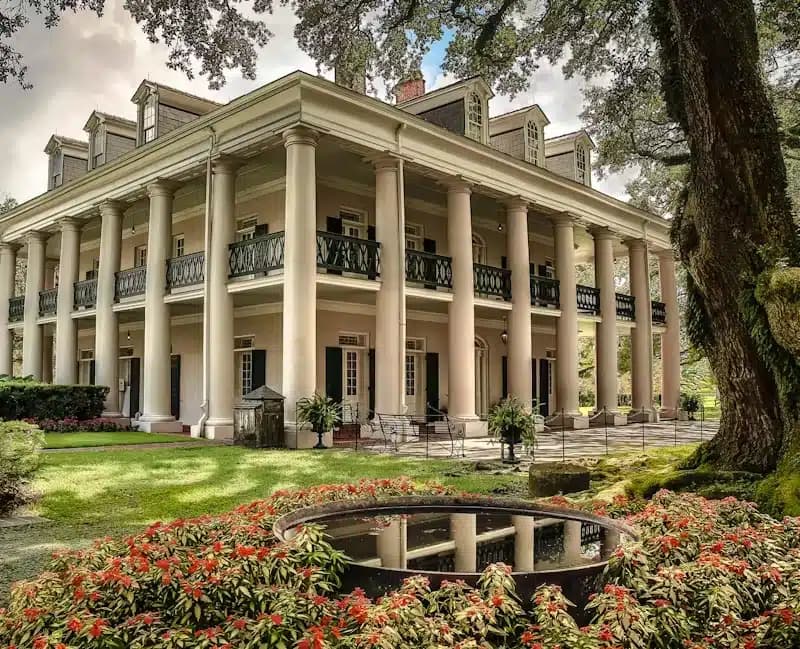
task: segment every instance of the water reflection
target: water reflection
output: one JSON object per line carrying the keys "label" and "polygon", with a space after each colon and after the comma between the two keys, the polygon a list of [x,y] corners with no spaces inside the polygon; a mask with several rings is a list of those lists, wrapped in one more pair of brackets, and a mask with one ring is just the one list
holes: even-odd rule
{"label": "water reflection", "polygon": [[580,567],[606,561],[620,541],[620,532],[593,522],[566,520],[544,515],[533,516],[496,513],[415,513],[395,516],[359,516],[350,514],[326,522],[332,545],[347,554],[353,563],[366,566],[425,571],[468,573],[481,571],[492,563],[503,562],[512,566],[514,572],[536,572]]}

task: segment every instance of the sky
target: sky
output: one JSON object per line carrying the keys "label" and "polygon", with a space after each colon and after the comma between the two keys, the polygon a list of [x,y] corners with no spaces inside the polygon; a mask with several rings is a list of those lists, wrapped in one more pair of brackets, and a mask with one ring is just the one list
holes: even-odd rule
{"label": "sky", "polygon": [[[316,64],[296,46],[293,35],[295,18],[287,8],[280,8],[267,20],[274,37],[259,53],[256,81],[244,80],[238,71],[228,72],[226,85],[219,91],[209,90],[207,81],[199,77],[189,81],[183,73],[166,68],[167,47],[149,42],[121,5],[124,0],[109,0],[102,19],[89,12],[65,15],[58,27],[46,31],[37,19],[15,36],[14,45],[24,56],[33,90],[22,90],[16,82],[0,84],[0,138],[6,153],[0,157],[0,197],[7,194],[22,202],[46,190],[47,158],[43,150],[52,133],[86,140],[83,127],[92,111],[97,110],[135,119],[135,109],[130,99],[142,80],[149,79],[221,102],[226,102],[297,69],[317,75]],[[530,89],[514,98],[495,97],[490,104],[490,114],[494,115],[535,103],[540,105],[551,121],[545,137],[551,137],[580,128],[583,82],[579,79],[565,80],[559,69],[544,62],[532,78]],[[431,51],[422,64],[428,90],[454,81],[441,73],[440,65],[444,47],[444,42]],[[593,182],[598,189],[624,199],[625,178],[617,176]]]}

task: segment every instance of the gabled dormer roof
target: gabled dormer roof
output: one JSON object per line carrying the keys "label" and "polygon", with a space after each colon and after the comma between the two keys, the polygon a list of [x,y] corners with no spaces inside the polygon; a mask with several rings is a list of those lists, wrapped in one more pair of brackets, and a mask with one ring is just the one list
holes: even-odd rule
{"label": "gabled dormer roof", "polygon": [[532,119],[543,126],[549,125],[550,121],[538,104],[528,106],[490,118],[489,124],[490,136],[493,135],[523,128],[528,120]]}
{"label": "gabled dormer roof", "polygon": [[130,100],[135,103],[140,103],[149,93],[156,93],[161,103],[198,115],[206,114],[224,105],[162,84],[143,80]]}
{"label": "gabled dormer roof", "polygon": [[589,147],[592,150],[596,150],[596,145],[588,133],[584,128],[576,131],[545,140],[545,148],[546,156],[557,155],[574,150],[576,144],[582,144]]}
{"label": "gabled dormer roof", "polygon": [[84,126],[83,130],[90,133],[96,129],[101,124],[105,126],[108,132],[126,137],[135,139],[136,135],[136,122],[125,118],[95,110],[92,112]]}
{"label": "gabled dormer roof", "polygon": [[490,87],[482,77],[476,76],[468,79],[459,81],[428,92],[418,97],[396,105],[396,107],[414,114],[419,114],[464,98],[470,92],[477,89],[487,100],[492,98],[494,94]]}
{"label": "gabled dormer roof", "polygon": [[55,134],[50,137],[44,151],[46,154],[51,155],[59,150],[65,155],[86,160],[88,159],[88,142],[83,141]]}

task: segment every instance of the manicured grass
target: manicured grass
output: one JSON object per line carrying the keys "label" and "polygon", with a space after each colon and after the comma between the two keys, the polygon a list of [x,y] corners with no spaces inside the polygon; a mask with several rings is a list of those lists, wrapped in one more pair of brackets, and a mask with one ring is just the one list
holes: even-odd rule
{"label": "manicured grass", "polygon": [[45,448],[82,448],[104,446],[149,444],[175,442],[190,442],[195,440],[185,435],[156,434],[136,431],[129,431],[125,432],[83,432],[61,433],[45,433]]}

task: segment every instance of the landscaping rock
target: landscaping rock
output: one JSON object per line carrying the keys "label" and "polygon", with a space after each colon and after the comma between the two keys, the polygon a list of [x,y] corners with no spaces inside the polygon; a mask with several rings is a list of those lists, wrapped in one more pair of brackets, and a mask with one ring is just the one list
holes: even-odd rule
{"label": "landscaping rock", "polygon": [[590,489],[590,473],[587,468],[574,464],[556,462],[532,464],[529,469],[529,492],[532,497],[543,497],[580,492]]}

